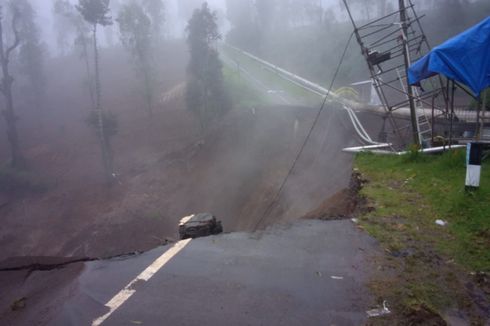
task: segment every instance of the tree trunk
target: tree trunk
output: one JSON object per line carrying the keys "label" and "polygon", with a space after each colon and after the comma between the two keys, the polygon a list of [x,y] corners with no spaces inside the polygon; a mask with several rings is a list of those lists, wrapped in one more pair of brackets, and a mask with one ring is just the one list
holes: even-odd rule
{"label": "tree trunk", "polygon": [[11,164],[13,168],[23,167],[25,163],[24,157],[22,155],[20,148],[19,140],[16,123],[17,118],[14,109],[14,104],[12,92],[12,87],[14,80],[9,71],[9,66],[8,49],[7,54],[4,47],[3,30],[2,22],[0,20],[0,58],[3,77],[1,84],[1,92],[3,93],[5,100],[5,109],[1,112],[6,122],[7,132],[7,138],[10,145],[11,155]]}
{"label": "tree trunk", "polygon": [[97,26],[95,23],[93,30],[94,54],[95,76],[96,100],[95,115],[96,113],[98,128],[98,133],[101,149],[103,162],[106,176],[108,183],[112,183],[114,176],[112,154],[110,146],[109,141],[106,134],[104,126],[104,120],[103,109],[101,103],[101,89],[99,67],[98,49],[97,42]]}
{"label": "tree trunk", "polygon": [[96,107],[95,92],[94,90],[91,70],[90,66],[89,57],[88,45],[85,38],[82,36],[83,40],[82,41],[82,58],[85,64],[85,66],[87,77],[89,95],[91,100],[92,107],[91,108],[93,111]]}
{"label": "tree trunk", "polygon": [[[140,64],[139,68],[144,80],[144,93],[147,106],[147,112],[149,117],[152,118],[153,114],[153,107],[152,109],[153,101],[153,95],[151,77],[151,67],[150,67],[148,54],[141,46],[137,46],[137,55],[136,59]],[[138,70],[138,62],[136,62],[136,70]]]}
{"label": "tree trunk", "polygon": [[148,114],[150,118],[153,116],[153,107],[152,109],[153,101],[153,94],[152,87],[150,79],[150,71],[149,73],[148,68],[147,66],[144,70],[145,87],[145,91],[147,106]]}
{"label": "tree trunk", "polygon": [[5,68],[3,63],[2,66],[2,70],[7,77],[3,78],[2,86],[6,104],[6,109],[2,112],[6,122],[7,128],[7,137],[10,145],[11,155],[11,164],[13,168],[18,168],[24,166],[24,159],[21,153],[20,149],[19,140],[16,123],[17,118],[16,118],[14,109],[13,105],[13,98],[11,89],[13,81],[12,77],[5,73]]}

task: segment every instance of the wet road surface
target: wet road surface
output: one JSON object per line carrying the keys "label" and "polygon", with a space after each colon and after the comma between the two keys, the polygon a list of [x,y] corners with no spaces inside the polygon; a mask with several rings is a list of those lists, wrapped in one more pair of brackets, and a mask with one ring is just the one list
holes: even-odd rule
{"label": "wet road surface", "polygon": [[51,320],[50,325],[91,325],[99,318],[105,315],[102,325],[344,325],[359,325],[365,321],[366,313],[372,303],[366,288],[366,281],[372,268],[370,260],[377,251],[375,242],[350,221],[301,221],[290,225],[280,225],[253,234],[235,233],[193,240],[187,244],[180,243],[180,250],[159,269],[154,270],[150,279],[133,282],[130,287],[131,294],[113,312],[105,305],[115,298],[132,281],[166,252],[176,249],[171,246],[162,247],[136,257],[114,261],[100,261],[87,264],[58,314]]}

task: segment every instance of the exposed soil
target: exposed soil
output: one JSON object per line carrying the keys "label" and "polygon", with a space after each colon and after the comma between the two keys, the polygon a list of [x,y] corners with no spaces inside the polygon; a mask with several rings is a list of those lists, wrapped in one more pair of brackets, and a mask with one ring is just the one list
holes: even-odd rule
{"label": "exposed soil", "polygon": [[[459,266],[449,257],[444,257],[437,253],[432,244],[404,236],[402,232],[395,236],[401,248],[386,247],[384,255],[373,257],[373,264],[379,266],[370,283],[371,290],[377,297],[377,301],[373,308],[383,307],[383,302],[387,303],[391,313],[385,316],[370,318],[366,325],[457,325],[462,324],[486,325],[490,319],[489,292],[489,279],[488,274],[483,272],[469,273]],[[307,214],[302,218],[309,219],[332,220],[355,217],[361,219],[359,226],[362,230],[369,223],[384,225],[388,229],[397,227],[400,232],[405,226],[406,222],[403,217],[396,216],[384,217],[380,216],[366,222],[363,218],[364,214],[375,211],[374,205],[359,193],[362,188],[368,181],[356,170],[352,175],[349,187],[340,191],[326,200],[316,209]],[[437,308],[427,306],[424,301],[436,302]],[[441,234],[434,234],[435,238]],[[426,297],[428,292],[431,298]]]}
{"label": "exposed soil", "polygon": [[351,177],[349,187],[338,192],[321,203],[319,207],[302,217],[305,219],[334,220],[348,218],[352,218],[371,209],[367,204],[365,198],[360,195],[359,192],[365,182],[367,182],[358,172],[354,172]]}
{"label": "exposed soil", "polygon": [[[202,135],[194,115],[187,111],[179,89],[185,75],[186,51],[182,44],[176,44],[163,51],[159,68],[163,77],[159,84],[162,95],[172,90],[172,96],[161,95],[151,118],[146,114],[138,83],[125,56],[113,51],[102,52],[103,96],[104,107],[118,115],[119,131],[113,141],[118,182],[110,188],[105,184],[97,139],[85,123],[89,106],[88,95],[82,85],[83,73],[76,58],[68,57],[52,62],[53,67],[70,67],[58,72],[49,85],[49,100],[41,119],[36,118],[19,93],[19,131],[31,174],[41,179],[46,187],[45,191],[19,194],[3,193],[0,197],[1,228],[0,233],[0,261],[14,257],[105,257],[147,250],[178,238],[178,222],[183,216],[201,212],[210,212],[223,222],[225,232],[255,230],[257,226],[264,227],[280,220],[288,221],[303,215],[328,197],[347,186],[351,167],[351,156],[340,152],[341,148],[352,143],[351,131],[327,114],[320,123],[325,128],[316,132],[274,210],[263,220],[263,214],[286,174],[316,113],[314,109],[298,107],[262,107],[252,111],[246,108],[235,108]],[[8,160],[8,147],[3,137],[0,146],[0,159]],[[5,133],[4,126],[0,123],[0,134]]]}

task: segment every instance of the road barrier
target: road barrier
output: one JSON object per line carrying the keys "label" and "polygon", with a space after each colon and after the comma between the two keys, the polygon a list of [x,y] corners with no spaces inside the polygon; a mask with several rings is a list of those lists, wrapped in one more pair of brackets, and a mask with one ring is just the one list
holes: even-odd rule
{"label": "road barrier", "polygon": [[331,101],[346,105],[352,108],[357,109],[361,108],[363,105],[354,101],[349,100],[342,97],[317,84],[310,81],[304,78],[266,61],[250,53],[228,44],[224,43],[223,46],[227,47],[236,51],[245,56],[257,62],[265,67],[269,69],[283,79],[293,83],[317,95],[322,96],[328,96]]}
{"label": "road barrier", "polygon": [[317,84],[266,61],[254,55],[228,44],[223,45],[253,60],[279,76],[279,77],[296,85],[319,96],[328,96],[331,102],[335,102],[341,104],[346,111],[356,132],[362,141],[368,144],[377,146],[390,147],[392,144],[384,144],[373,141],[362,125],[352,108],[358,109],[363,108],[362,104],[346,99],[336,94]]}

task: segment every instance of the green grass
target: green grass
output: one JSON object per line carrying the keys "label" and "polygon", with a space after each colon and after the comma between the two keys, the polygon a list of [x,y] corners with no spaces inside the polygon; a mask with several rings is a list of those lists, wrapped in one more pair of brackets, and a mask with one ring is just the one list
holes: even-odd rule
{"label": "green grass", "polygon": [[[356,158],[356,167],[367,181],[361,192],[371,209],[360,218],[361,227],[378,240],[387,253],[383,263],[399,273],[391,279],[385,274],[381,276],[381,280],[374,280],[372,286],[374,292],[381,297],[388,298],[402,315],[421,306],[425,306],[440,312],[451,306],[466,310],[473,305],[473,300],[465,285],[472,271],[490,272],[490,165],[484,164],[482,168],[481,188],[477,191],[471,192],[465,191],[465,151],[455,151],[439,155],[430,156],[409,154],[405,156],[379,156],[371,154],[359,154]],[[437,219],[447,221],[449,225],[442,227],[434,224]]]}
{"label": "green grass", "polygon": [[[458,263],[473,270],[490,272],[490,166],[484,164],[482,169],[481,188],[473,193],[464,190],[465,174],[465,151],[456,151],[437,156],[414,156],[397,157],[362,154],[357,157],[356,162],[357,167],[371,182],[361,191],[365,196],[374,202],[376,210],[367,216],[373,221],[376,216],[397,216],[406,220],[404,228],[416,239],[425,239],[424,232],[419,230],[426,230],[426,235],[430,238],[433,231],[440,237],[427,239],[442,253],[453,257]],[[434,224],[437,218],[450,222],[447,228],[442,228]]]}
{"label": "green grass", "polygon": [[230,96],[234,105],[240,108],[249,108],[267,104],[269,103],[268,99],[265,93],[259,91],[254,88],[247,83],[237,72],[226,66],[223,69],[223,73],[228,93]]}
{"label": "green grass", "polygon": [[323,98],[289,81],[282,78],[275,72],[270,69],[265,69],[264,66],[247,56],[229,47],[224,46],[221,50],[234,60],[239,62],[241,67],[242,67],[248,71],[255,77],[273,90],[282,90],[290,96],[294,98],[297,102],[306,105],[318,105]]}

